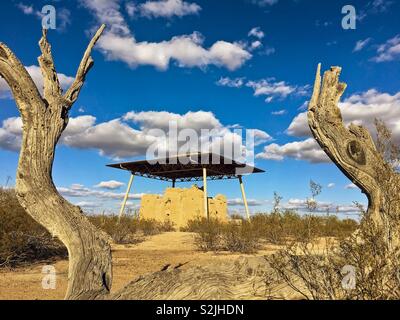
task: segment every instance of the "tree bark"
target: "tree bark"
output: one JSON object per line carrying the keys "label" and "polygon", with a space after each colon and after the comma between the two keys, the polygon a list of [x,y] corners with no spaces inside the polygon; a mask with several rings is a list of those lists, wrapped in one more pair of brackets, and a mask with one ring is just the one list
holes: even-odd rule
{"label": "tree bark", "polygon": [[93,48],[105,28],[104,24],[97,32],[89,44],[78,69],[75,80],[63,96],[45,29],[39,44],[42,54],[38,59],[44,80],[43,97],[24,67],[11,50],[4,44],[0,43],[0,74],[10,86],[23,121],[23,135],[16,180],[16,191],[18,200],[29,215],[42,225],[54,236],[59,238],[69,250],[69,278],[66,299],[237,299],[241,298],[256,299],[265,298],[267,293],[264,278],[265,260],[261,258],[255,260],[244,258],[234,264],[214,265],[207,267],[194,267],[184,270],[177,268],[162,271],[139,278],[114,295],[110,295],[112,279],[112,261],[109,237],[89,222],[80,208],[69,203],[58,193],[52,178],[52,169],[56,146],[68,123],[68,116],[70,109],[78,97],[86,76],[93,64],[93,60],[90,55]]}
{"label": "tree bark", "polygon": [[389,247],[398,244],[399,238],[398,222],[400,205],[399,192],[400,181],[399,176],[383,158],[377,149],[370,133],[364,127],[350,124],[348,128],[344,125],[338,103],[345,90],[347,85],[339,82],[341,67],[334,67],[325,72],[322,82],[320,72],[322,66],[318,65],[313,95],[309,104],[308,115],[309,126],[313,135],[321,147],[338,168],[356,185],[367,195],[368,203],[367,218],[375,222],[377,226],[381,227],[385,235]]}
{"label": "tree bark", "polygon": [[74,206],[61,197],[53,183],[52,176],[52,169],[57,142],[68,124],[68,114],[71,107],[78,97],[86,75],[93,63],[90,52],[106,26],[102,25],[90,43],[79,68],[74,82],[69,90],[63,96],[54,65],[50,45],[47,40],[47,32],[43,30],[43,36],[39,43],[42,53],[38,60],[44,79],[43,98],[25,68],[8,47],[0,43],[0,74],[10,86],[23,121],[23,135],[16,180],[16,191],[19,202],[31,216],[65,244],[69,254],[69,283],[66,295],[67,299],[89,299],[100,298],[109,293],[112,279],[111,251],[108,236],[94,227],[86,218],[79,207]]}

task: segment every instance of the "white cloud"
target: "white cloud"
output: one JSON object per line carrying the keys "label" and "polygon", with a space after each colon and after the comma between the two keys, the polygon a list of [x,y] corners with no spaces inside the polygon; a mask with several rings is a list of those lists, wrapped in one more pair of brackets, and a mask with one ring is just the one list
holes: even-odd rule
{"label": "white cloud", "polygon": [[258,5],[262,7],[269,6],[271,6],[279,2],[277,1],[279,0],[251,0],[252,3]]}
{"label": "white cloud", "polygon": [[202,129],[215,129],[222,128],[222,125],[212,112],[198,111],[196,112],[190,111],[183,115],[164,111],[157,111],[135,112],[133,111],[128,113],[122,118],[126,121],[131,121],[138,124],[143,131],[154,128],[160,129],[164,131],[168,131],[170,122],[176,123],[178,130],[186,129],[188,128],[196,130],[198,133]]}
{"label": "white cloud", "polygon": [[335,183],[329,183],[327,186],[327,188],[334,188],[335,187]]}
{"label": "white cloud", "polygon": [[[388,93],[381,93],[374,89],[369,90],[358,94],[354,94],[339,104],[339,108],[341,112],[345,125],[352,123],[365,126],[370,131],[374,137],[376,133],[374,121],[377,118],[381,119],[392,130],[395,141],[400,143],[400,91],[392,95]],[[287,132],[289,135],[299,137],[312,136],[308,126],[307,112],[303,112],[296,116],[288,127]]]}
{"label": "white cloud", "polygon": [[105,23],[111,27],[99,40],[98,46],[108,60],[121,61],[126,63],[131,67],[135,67],[141,65],[151,65],[161,70],[166,70],[172,62],[176,62],[179,67],[195,67],[204,68],[210,65],[227,68],[229,70],[234,70],[239,68],[248,60],[253,56],[240,45],[242,44],[223,41],[217,41],[208,48],[203,47],[204,40],[202,35],[197,32],[187,35],[176,36],[169,40],[158,42],[138,42],[130,31],[129,27],[120,11],[120,3],[116,0],[105,1],[99,0],[81,0],[84,6],[90,10],[101,23]]}
{"label": "white cloud", "polygon": [[217,81],[217,85],[222,86],[230,87],[235,88],[239,88],[243,86],[244,84],[244,79],[246,78],[236,78],[232,79],[228,77],[222,77]]}
{"label": "white cloud", "polygon": [[130,17],[134,17],[138,10],[138,9],[135,3],[133,2],[128,2],[127,4],[126,2],[125,8],[127,12]]}
{"label": "white cloud", "polygon": [[[31,65],[33,66],[29,66],[25,67],[28,72],[31,76],[36,85],[41,93],[43,92],[43,78],[40,67],[35,65]],[[11,98],[11,94],[10,89],[8,85],[4,79],[0,78],[0,99],[3,98]],[[73,83],[74,79],[73,77],[66,76],[65,74],[59,73],[58,72],[58,77],[62,88],[65,89],[71,85]]]}
{"label": "white cloud", "polygon": [[11,151],[18,151],[20,147],[21,143],[22,127],[22,122],[21,118],[14,117],[4,120],[1,128],[0,126],[0,149]]}
{"label": "white cloud", "polygon": [[353,52],[357,52],[362,50],[363,49],[370,43],[372,39],[370,38],[366,38],[368,39],[362,40],[357,41],[355,46],[353,50]]}
{"label": "white cloud", "polygon": [[[381,119],[393,133],[393,139],[396,143],[400,143],[400,92],[393,94],[381,93],[374,89],[358,94],[354,94],[339,104],[343,120],[346,126],[352,123],[366,127],[371,133],[373,138],[377,137],[374,122],[376,118]],[[260,158],[276,160],[282,160],[286,157],[302,160],[306,160],[313,163],[330,161],[328,158],[312,137],[305,140],[288,143],[283,145],[273,144],[266,146],[264,152],[256,156]],[[308,125],[307,112],[304,112],[297,115],[293,120],[286,131],[286,134],[297,137],[311,137],[312,135]]]}
{"label": "white cloud", "polygon": [[271,112],[271,115],[280,116],[287,114],[287,110],[284,109],[280,110]]}
{"label": "white cloud", "polygon": [[249,31],[248,36],[255,37],[259,39],[263,39],[265,37],[265,33],[262,31],[260,27],[255,27],[253,28]]}
{"label": "white cloud", "polygon": [[377,52],[377,56],[375,56],[372,60],[379,63],[382,62],[386,62],[400,59],[400,34],[399,34],[394,37],[388,40],[383,44],[378,47]]}
{"label": "white cloud", "polygon": [[258,40],[256,41],[251,42],[250,47],[250,48],[252,51],[262,47],[264,45],[259,41]]}
{"label": "white cloud", "polygon": [[236,78],[222,77],[217,83],[217,85],[238,88],[244,87],[245,86],[253,89],[254,93],[254,96],[266,96],[265,101],[268,103],[277,98],[283,99],[289,96],[294,94],[302,96],[308,94],[309,86],[293,86],[289,84],[284,81],[277,81],[273,78],[263,79],[256,81],[251,80],[245,81],[245,78]]}
{"label": "white cloud", "polygon": [[118,189],[126,184],[118,181],[112,180],[109,181],[103,181],[96,185],[95,187],[100,188],[112,190]]}
{"label": "white cloud", "polygon": [[[243,199],[239,198],[236,198],[232,199],[228,199],[227,202],[229,206],[243,206],[244,204]],[[248,206],[261,206],[266,203],[264,202],[266,201],[262,201],[254,199],[247,199]]]}
{"label": "white cloud", "polygon": [[[130,112],[119,118],[97,124],[95,117],[88,115],[71,118],[67,127],[60,140],[60,144],[79,149],[91,149],[99,151],[100,155],[117,159],[138,156],[144,156],[150,147],[160,152],[165,152],[169,150],[170,124],[172,130],[176,129],[176,135],[180,139],[177,146],[182,152],[182,146],[190,147],[190,151],[204,151],[223,152],[232,148],[235,153],[230,157],[237,158],[237,152],[244,152],[245,132],[236,132],[237,127],[223,126],[213,113],[204,111],[190,112],[181,115],[164,111],[148,111],[146,112]],[[0,128],[0,148],[18,152],[21,141],[22,130],[21,129],[22,123],[20,118],[10,118],[5,120]],[[254,136],[254,145],[260,145],[273,139],[270,135],[264,131],[256,129],[252,131]],[[189,134],[187,129],[194,129],[195,136]],[[189,137],[189,141],[185,138]]]}
{"label": "white cloud", "polygon": [[302,141],[291,142],[283,145],[279,145],[275,143],[270,144],[264,147],[264,151],[256,155],[256,158],[268,160],[282,161],[286,158],[291,158],[297,160],[302,160],[314,163],[331,162],[324,152],[313,138],[309,138],[309,139]]}
{"label": "white cloud", "polygon": [[[74,188],[74,184],[68,188],[66,187],[57,187],[58,191],[64,196],[72,198],[94,198],[102,200],[122,200],[126,194],[122,192],[120,193],[104,191],[95,190],[88,188],[82,186],[81,188]],[[140,200],[144,194],[143,193],[139,194],[130,194],[128,199],[135,200]]]}
{"label": "white cloud", "polygon": [[144,3],[139,5],[137,8],[140,12],[142,16],[151,17],[159,17],[170,18],[174,16],[182,17],[183,16],[197,14],[201,11],[201,7],[195,3],[191,3],[181,0],[159,0],[157,1],[147,1]]}
{"label": "white cloud", "polygon": [[257,81],[248,81],[245,86],[252,88],[254,91],[254,96],[266,96],[266,103],[271,102],[275,98],[285,98],[293,94],[299,94],[303,95],[304,88],[293,86],[288,84],[284,81],[276,81],[273,79],[264,79]]}
{"label": "white cloud", "polygon": [[83,208],[88,209],[93,208],[97,208],[101,206],[101,204],[99,203],[87,201],[81,201],[77,203],[75,203],[75,205],[80,207]]}
{"label": "white cloud", "polygon": [[347,185],[346,184],[345,189],[360,189],[353,183]]}
{"label": "white cloud", "polygon": [[16,6],[26,15],[31,15],[35,13],[35,11],[33,7],[33,5],[26,5],[22,3],[20,3]]}
{"label": "white cloud", "polygon": [[[337,204],[330,202],[316,201],[316,208],[315,213],[326,213],[328,210],[330,213],[347,214],[358,214],[360,211],[356,205],[352,204]],[[291,199],[286,203],[281,206],[285,209],[292,210],[296,210],[302,212],[308,213],[310,211],[307,206],[307,199]]]}

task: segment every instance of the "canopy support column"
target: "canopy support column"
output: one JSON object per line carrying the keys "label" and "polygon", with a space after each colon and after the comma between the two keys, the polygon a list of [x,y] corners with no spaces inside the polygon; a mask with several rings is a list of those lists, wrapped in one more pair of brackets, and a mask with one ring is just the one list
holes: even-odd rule
{"label": "canopy support column", "polygon": [[240,184],[242,195],[243,201],[245,208],[247,219],[249,222],[250,220],[250,215],[247,200],[246,196],[243,182],[242,177],[240,174],[238,177]]}
{"label": "canopy support column", "polygon": [[129,194],[131,190],[132,184],[134,179],[134,175],[132,173],[128,184],[128,185],[126,193],[123,201],[121,207],[118,220],[119,223],[124,213],[127,201],[129,197]]}
{"label": "canopy support column", "polygon": [[203,179],[204,203],[204,212],[206,219],[209,219],[208,200],[207,187],[207,169],[205,168],[203,168]]}
{"label": "canopy support column", "polygon": [[176,182],[175,178],[174,180],[173,178],[172,184],[172,188],[175,188]]}

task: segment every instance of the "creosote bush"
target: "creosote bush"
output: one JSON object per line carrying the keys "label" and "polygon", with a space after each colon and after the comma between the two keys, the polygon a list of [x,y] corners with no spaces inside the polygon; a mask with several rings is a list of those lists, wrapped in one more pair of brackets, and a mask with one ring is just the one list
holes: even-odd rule
{"label": "creosote bush", "polygon": [[90,221],[99,228],[101,229],[111,236],[114,242],[118,244],[135,244],[144,241],[145,237],[161,233],[174,231],[174,225],[170,222],[161,223],[154,220],[139,219],[138,217],[128,216],[123,216],[119,222],[117,216],[96,215],[89,217]]}
{"label": "creosote bush", "polygon": [[0,267],[11,267],[11,268],[38,261],[43,261],[53,259],[67,258],[67,251],[61,242],[51,236],[48,231],[31,218],[18,203],[14,190],[10,189],[4,189],[0,188]]}
{"label": "creosote bush", "polygon": [[[55,259],[63,259],[68,257],[67,250],[59,240],[51,236],[49,232],[29,216],[19,204],[13,189],[0,189],[0,267],[15,267],[30,263]],[[161,223],[154,220],[142,220],[135,217],[128,216],[124,216],[118,224],[118,216],[112,216],[99,215],[88,217],[91,222],[111,236],[114,242],[118,244],[135,244],[144,241],[144,237],[174,230],[173,224],[169,222]]]}
{"label": "creosote bush", "polygon": [[330,216],[300,215],[293,211],[287,210],[283,212],[275,210],[270,214],[259,214],[252,216],[250,222],[243,219],[236,219],[224,224],[218,220],[205,218],[189,221],[188,226],[181,231],[197,232],[196,239],[196,244],[198,248],[204,251],[226,251],[246,253],[254,253],[261,247],[262,243],[268,243],[280,245],[293,242],[307,243],[322,237],[342,238],[350,235],[357,229],[358,225],[356,221],[349,219],[340,220],[335,216]]}

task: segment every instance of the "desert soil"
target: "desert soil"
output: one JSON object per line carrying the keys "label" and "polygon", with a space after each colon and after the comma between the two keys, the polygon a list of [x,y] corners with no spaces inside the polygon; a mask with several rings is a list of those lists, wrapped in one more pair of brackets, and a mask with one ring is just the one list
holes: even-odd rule
{"label": "desert soil", "polygon": [[[210,263],[217,263],[223,261],[235,260],[244,254],[219,253],[201,252],[197,250],[194,244],[194,234],[181,232],[171,232],[149,237],[143,242],[137,245],[113,245],[113,286],[112,291],[114,292],[120,289],[129,282],[142,275],[159,271],[165,266],[169,264],[174,266],[180,264],[186,264],[181,268],[185,268],[196,265],[202,265]],[[52,264],[55,268],[57,273],[56,289],[52,289],[46,290],[42,288],[42,280],[44,276],[42,272],[42,267],[50,263],[43,263],[12,270],[4,270],[0,271],[0,300],[52,300],[63,299],[67,288],[68,266],[68,260],[56,262]],[[256,254],[260,256],[270,254],[276,251],[278,247],[270,245],[265,247]]]}

